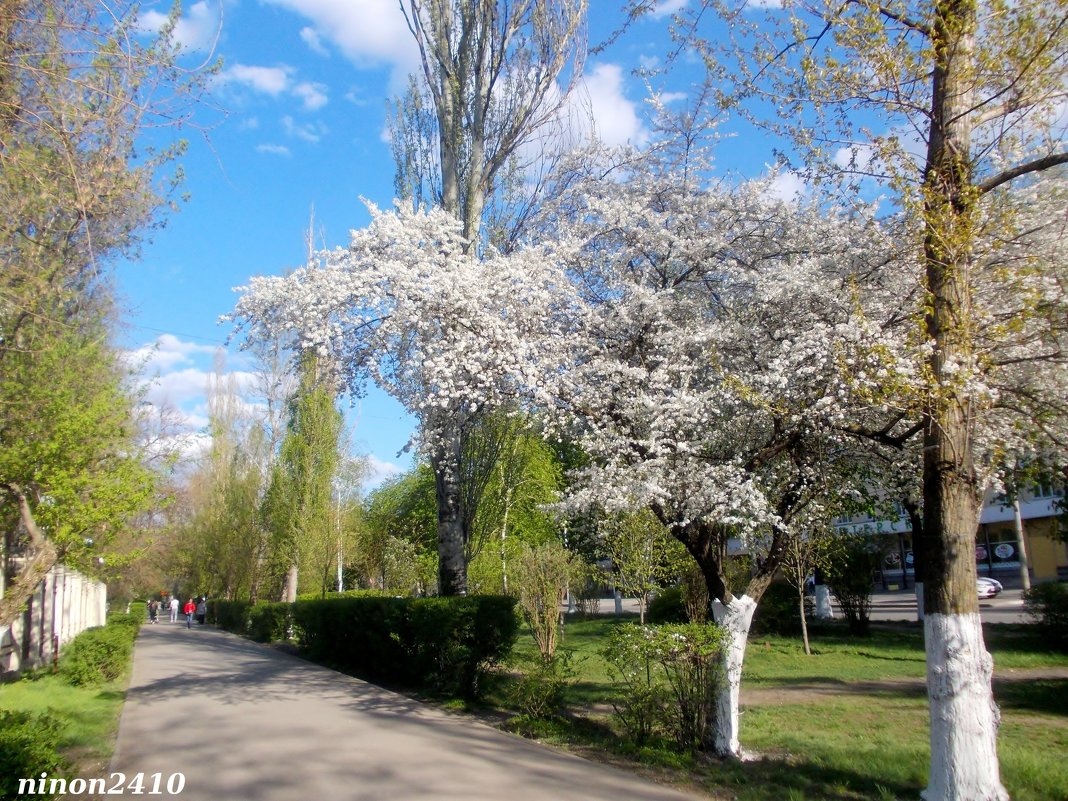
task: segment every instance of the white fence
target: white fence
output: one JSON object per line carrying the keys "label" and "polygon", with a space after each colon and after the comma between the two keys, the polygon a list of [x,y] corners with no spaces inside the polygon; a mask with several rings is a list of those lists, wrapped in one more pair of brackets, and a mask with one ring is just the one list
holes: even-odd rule
{"label": "white fence", "polygon": [[48,664],[55,659],[64,644],[89,627],[103,625],[106,620],[106,586],[64,566],[55,566],[45,577],[29,601],[25,612],[9,627],[0,627],[0,676],[7,676]]}

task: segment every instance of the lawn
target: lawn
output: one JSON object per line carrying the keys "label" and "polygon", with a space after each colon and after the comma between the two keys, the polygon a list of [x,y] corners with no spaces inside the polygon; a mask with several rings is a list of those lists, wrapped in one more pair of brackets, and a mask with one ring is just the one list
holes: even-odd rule
{"label": "lawn", "polygon": [[46,714],[57,720],[60,725],[60,753],[69,763],[68,776],[94,777],[105,775],[114,747],[129,674],[128,665],[124,675],[112,682],[96,687],[72,686],[59,675],[43,670],[12,683],[0,684],[0,709]]}
{"label": "lawn", "polygon": [[[599,650],[616,619],[607,617],[567,623],[563,643],[571,652],[576,675],[566,695],[569,713],[561,722],[521,722],[520,731],[602,758],[639,764],[641,769],[702,789],[714,798],[744,801],[843,801],[916,799],[925,785],[929,758],[927,702],[924,687],[924,654],[921,627],[907,624],[877,627],[868,638],[852,638],[840,627],[819,628],[812,633],[813,656],[805,656],[798,638],[756,635],[750,639],[742,687],[742,748],[760,757],[756,761],[734,764],[680,755],[672,743],[660,743],[637,750],[622,741],[611,715],[612,682]],[[986,628],[987,644],[995,659],[995,695],[1003,713],[999,749],[1003,781],[1015,801],[1045,801],[1068,797],[1068,765],[1062,758],[1068,751],[1068,655],[1052,651],[1030,627],[1000,625]],[[528,635],[516,647],[521,659],[534,653]],[[503,693],[491,695],[500,705]]]}

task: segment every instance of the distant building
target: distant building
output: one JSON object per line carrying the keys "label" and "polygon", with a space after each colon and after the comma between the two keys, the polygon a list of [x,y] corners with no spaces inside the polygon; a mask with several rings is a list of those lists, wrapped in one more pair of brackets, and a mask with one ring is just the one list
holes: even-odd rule
{"label": "distant building", "polygon": [[[1068,581],[1068,545],[1064,540],[1064,494],[1062,489],[1043,485],[1036,485],[1020,494],[1020,509],[1031,576],[1037,582],[1060,579]],[[1013,507],[1003,496],[992,496],[987,499],[981,514],[976,544],[976,567],[979,575],[1016,576],[1019,572],[1019,557]],[[883,565],[883,580],[902,580],[901,565],[905,565],[904,582],[910,581],[913,574],[912,530],[909,518],[900,507],[896,507],[899,514],[896,519],[877,520],[865,515],[838,518],[833,522],[838,530],[886,536],[889,546]]]}

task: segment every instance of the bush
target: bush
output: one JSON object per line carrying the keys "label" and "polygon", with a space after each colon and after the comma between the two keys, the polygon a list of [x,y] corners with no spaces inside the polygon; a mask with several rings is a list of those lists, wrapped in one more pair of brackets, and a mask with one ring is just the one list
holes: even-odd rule
{"label": "bush", "polygon": [[840,541],[837,550],[830,558],[824,572],[826,582],[837,600],[847,621],[850,633],[865,636],[870,632],[870,614],[874,572],[879,568],[882,560],[879,543],[863,536],[843,536]]}
{"label": "bush", "polygon": [[1025,610],[1050,639],[1063,649],[1068,648],[1068,585],[1054,582],[1035,585],[1024,594]]}
{"label": "bush", "polygon": [[559,716],[564,707],[564,692],[575,673],[571,665],[571,652],[560,648],[551,660],[546,661],[537,657],[526,666],[521,675],[509,691],[509,702],[526,717],[537,719],[548,719]]}
{"label": "bush", "polygon": [[129,626],[138,629],[144,622],[144,616],[132,612],[130,613],[112,613],[107,618],[107,625],[116,625]]}
{"label": "bush", "polygon": [[134,601],[129,604],[129,614],[139,617],[142,621],[146,620],[148,615],[147,610],[147,602],[143,601]]}
{"label": "bush", "polygon": [[252,604],[244,601],[209,600],[207,606],[207,622],[218,626],[228,631],[242,635],[247,634],[249,629],[249,616]]}
{"label": "bush", "polygon": [[293,623],[303,649],[311,659],[369,678],[444,694],[472,698],[477,696],[485,670],[508,656],[519,630],[514,598],[499,596],[471,596],[465,597],[405,598],[355,597],[293,603]]}
{"label": "bush", "polygon": [[616,715],[634,742],[640,746],[662,725],[681,747],[692,752],[701,749],[711,742],[715,718],[716,697],[722,677],[723,632],[718,626],[705,624],[670,624],[661,626],[624,625],[616,628],[601,653],[610,665],[613,678],[621,687],[621,700],[616,707]]}
{"label": "bush", "polygon": [[[60,724],[54,717],[18,711],[0,710],[0,799],[14,799],[19,797],[19,778],[39,778],[44,771],[49,778],[60,776],[67,767],[65,760],[58,753],[60,734]],[[33,794],[39,798],[50,798],[54,796],[47,794]]]}
{"label": "bush", "polygon": [[132,656],[133,644],[139,629],[129,625],[108,625],[87,629],[78,635],[61,651],[60,672],[68,683],[77,686],[94,686],[111,681],[121,676]]}
{"label": "bush", "polygon": [[265,643],[288,640],[292,620],[292,605],[288,603],[262,603],[251,607],[247,613],[247,634],[253,641]]}
{"label": "bush", "polygon": [[650,601],[647,613],[647,619],[650,624],[681,623],[687,622],[686,612],[682,589],[678,587],[669,587],[659,591],[657,595]]}
{"label": "bush", "polygon": [[[801,624],[798,600],[799,594],[796,588],[785,582],[778,581],[772,583],[761,597],[753,618],[751,629],[751,634],[776,634],[786,636],[801,634]],[[814,613],[811,599],[805,597],[806,615],[810,616]]]}

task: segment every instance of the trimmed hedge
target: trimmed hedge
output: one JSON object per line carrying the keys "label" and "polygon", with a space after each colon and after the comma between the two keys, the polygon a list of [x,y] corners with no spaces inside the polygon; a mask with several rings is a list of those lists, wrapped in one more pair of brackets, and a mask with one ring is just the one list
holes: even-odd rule
{"label": "trimmed hedge", "polygon": [[299,601],[293,605],[293,621],[304,651],[310,658],[364,677],[449,695],[473,698],[480,692],[481,679],[488,668],[506,658],[516,639],[519,622],[515,610],[515,598],[499,596],[408,598],[362,597]]}
{"label": "trimmed hedge", "polygon": [[[32,714],[20,711],[0,710],[0,799],[15,799],[19,796],[19,778],[37,778],[44,772],[51,778],[61,777],[67,769],[67,763],[58,753],[60,737],[60,725],[56,718],[46,714]],[[39,798],[53,798],[48,792],[34,795]]]}
{"label": "trimmed hedge", "polygon": [[249,637],[255,641],[264,643],[288,639],[292,622],[291,603],[262,603],[249,608],[247,615],[247,632]]}
{"label": "trimmed hedge", "polygon": [[206,621],[226,630],[242,635],[247,635],[249,627],[249,617],[252,605],[246,601],[209,600],[207,606],[207,617]]}
{"label": "trimmed hedge", "polygon": [[90,628],[77,635],[61,652],[60,672],[68,683],[77,686],[95,686],[115,679],[122,675],[132,656],[134,642],[140,626],[117,624],[102,626]]}

